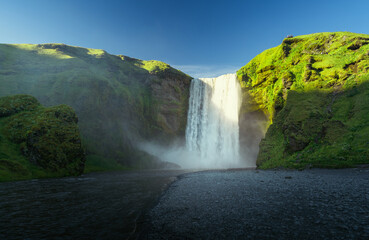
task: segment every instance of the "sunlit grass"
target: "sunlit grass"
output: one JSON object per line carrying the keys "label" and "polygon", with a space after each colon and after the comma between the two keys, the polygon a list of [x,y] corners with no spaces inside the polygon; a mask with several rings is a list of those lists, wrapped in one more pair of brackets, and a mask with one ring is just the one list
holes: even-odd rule
{"label": "sunlit grass", "polygon": [[254,101],[254,109],[263,111],[269,119],[270,126],[265,138],[261,143],[258,163],[261,168],[282,167],[302,168],[309,167],[346,167],[369,162],[369,143],[363,136],[369,136],[368,128],[369,116],[369,35],[344,32],[335,33],[321,33],[299,36],[292,38],[286,38],[281,45],[263,52],[257,56],[237,72],[243,90],[249,94]]}
{"label": "sunlit grass", "polygon": [[99,58],[105,55],[107,53],[103,50],[99,49],[88,49],[88,50],[87,54],[92,55],[98,58]]}
{"label": "sunlit grass", "polygon": [[[55,49],[46,49],[37,45],[31,44],[9,44],[9,46],[12,46],[18,49],[23,50],[37,52],[37,54],[44,55],[52,57],[59,59],[66,59],[73,58],[73,57]],[[64,44],[52,44],[56,47],[58,45],[64,46],[62,45]]]}
{"label": "sunlit grass", "polygon": [[[369,35],[344,32],[337,33],[321,33],[299,36],[287,40],[281,45],[267,50],[258,55],[245,66],[237,72],[239,78],[243,89],[249,89],[249,92],[259,106],[269,118],[271,124],[275,113],[274,111],[276,102],[280,101],[280,97],[281,81],[287,82],[291,82],[290,90],[308,90],[321,88],[326,89],[333,89],[334,86],[341,86],[345,84],[345,80],[353,75],[359,76],[368,73],[369,63]],[[348,49],[355,44],[363,45],[355,50]]]}
{"label": "sunlit grass", "polygon": [[141,63],[143,64],[139,67],[141,67],[149,71],[150,72],[156,72],[163,71],[170,68],[171,67],[167,64],[163,62],[152,60],[147,61],[143,60]]}

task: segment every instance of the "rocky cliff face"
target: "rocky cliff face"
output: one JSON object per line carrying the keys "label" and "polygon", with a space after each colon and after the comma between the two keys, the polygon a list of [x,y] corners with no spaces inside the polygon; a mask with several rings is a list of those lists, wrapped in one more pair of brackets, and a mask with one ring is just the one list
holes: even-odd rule
{"label": "rocky cliff face", "polygon": [[14,95],[0,98],[0,137],[1,141],[0,146],[0,180],[5,180],[34,178],[46,176],[59,176],[78,175],[83,172],[85,160],[85,156],[81,141],[77,124],[78,119],[73,109],[69,106],[63,105],[45,108],[33,97],[28,95]]}
{"label": "rocky cliff face", "polygon": [[337,33],[321,33],[295,37],[285,39],[281,45],[265,51],[257,56],[237,72],[243,90],[245,106],[242,113],[262,113],[268,121],[266,126],[270,125],[265,137],[261,142],[257,161],[257,165],[262,168],[283,167],[303,168],[308,167],[346,167],[369,162],[368,142],[369,130],[368,122],[369,118],[369,93],[368,89],[369,75],[369,35],[341,32]]}
{"label": "rocky cliff face", "polygon": [[34,96],[44,105],[67,104],[73,107],[77,114],[83,142],[86,147],[87,159],[91,156],[106,162],[132,167],[155,167],[158,161],[135,147],[137,143],[144,139],[168,140],[184,136],[188,99],[188,91],[191,78],[183,73],[172,68],[167,64],[157,61],[144,61],[124,56],[111,55],[102,50],[73,47],[62,44],[51,44],[29,45],[25,44],[15,45],[1,44],[0,49],[0,96],[12,94],[30,94]]}
{"label": "rocky cliff face", "polygon": [[177,76],[174,74],[164,72],[161,77],[157,77],[151,82],[150,87],[153,97],[158,105],[156,120],[157,125],[161,131],[157,132],[156,136],[160,136],[163,140],[169,136],[171,138],[175,138],[180,136],[184,136],[186,127],[190,82],[191,79],[186,76]]}

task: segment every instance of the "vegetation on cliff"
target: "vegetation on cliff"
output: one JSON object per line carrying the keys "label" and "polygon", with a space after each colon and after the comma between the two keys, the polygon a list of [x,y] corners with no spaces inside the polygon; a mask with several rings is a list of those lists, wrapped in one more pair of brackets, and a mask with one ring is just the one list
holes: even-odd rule
{"label": "vegetation on cliff", "polygon": [[78,119],[73,109],[66,105],[62,105],[44,108],[34,97],[27,95],[14,95],[0,98],[0,181],[27,179],[34,178],[59,176],[78,175],[83,172],[85,160],[85,155],[82,146],[77,123]]}
{"label": "vegetation on cliff", "polygon": [[264,139],[261,141],[257,164],[260,168],[285,167],[301,168],[310,167],[346,167],[369,162],[369,144],[368,140],[369,132],[369,35],[344,32],[320,33],[284,39],[281,45],[265,51],[257,56],[237,72],[244,95],[244,101],[243,112],[253,112],[262,111],[269,120],[270,125]]}
{"label": "vegetation on cliff", "polygon": [[158,139],[164,142],[168,142],[177,137],[185,134],[190,77],[162,62],[156,61],[144,61],[120,55],[112,55],[102,50],[68,46],[63,44],[0,44],[0,96],[5,96],[11,94],[29,94],[36,97],[41,103],[47,106],[65,104],[72,106],[79,118],[79,127],[87,155],[86,170],[91,171],[111,169],[140,168],[158,167],[161,163],[152,156],[136,148],[136,143],[144,139]]}

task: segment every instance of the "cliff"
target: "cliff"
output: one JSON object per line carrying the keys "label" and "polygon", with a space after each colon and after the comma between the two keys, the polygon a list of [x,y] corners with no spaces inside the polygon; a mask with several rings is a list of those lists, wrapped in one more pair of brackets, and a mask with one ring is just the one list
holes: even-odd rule
{"label": "cliff", "polygon": [[281,45],[263,52],[257,56],[237,72],[242,87],[244,104],[241,113],[265,115],[267,131],[265,137],[261,142],[257,161],[257,165],[261,168],[288,167],[296,168],[317,167],[347,167],[365,163],[369,163],[369,124],[369,35],[344,32],[320,33],[289,38],[284,39]]}
{"label": "cliff", "polygon": [[78,175],[83,172],[85,161],[85,155],[82,146],[77,123],[78,119],[73,109],[66,105],[62,105],[44,108],[34,97],[27,95],[16,95],[0,98],[0,181],[9,180],[15,180],[44,177],[59,176]]}
{"label": "cliff", "polygon": [[166,143],[184,136],[186,122],[190,77],[164,63],[157,61],[144,61],[120,55],[112,55],[102,50],[68,46],[63,44],[0,44],[0,97],[15,94],[29,94],[36,97],[41,103],[47,106],[62,104],[70,105],[75,110],[79,120],[78,124],[86,151],[87,157],[86,170],[91,171],[107,169],[116,169],[128,167],[141,168],[153,168],[163,166],[156,158],[136,148],[136,144],[143,140],[153,139]]}

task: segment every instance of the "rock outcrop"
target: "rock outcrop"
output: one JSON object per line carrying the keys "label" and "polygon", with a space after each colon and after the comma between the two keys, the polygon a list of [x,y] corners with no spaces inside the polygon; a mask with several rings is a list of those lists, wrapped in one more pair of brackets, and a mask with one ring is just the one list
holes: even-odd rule
{"label": "rock outcrop", "polygon": [[79,175],[84,171],[85,156],[80,137],[78,126],[78,119],[73,109],[66,105],[62,105],[46,108],[40,105],[38,101],[33,97],[28,95],[14,95],[0,98],[0,136],[1,140],[0,157],[1,158],[0,165],[0,180],[21,179],[34,178],[46,176],[58,176]]}
{"label": "rock outcrop", "polygon": [[369,35],[344,32],[322,33],[286,38],[281,45],[265,51],[257,56],[237,72],[243,90],[244,104],[243,113],[262,113],[268,121],[264,127],[268,128],[265,138],[261,142],[256,165],[262,168],[285,167],[299,168],[312,167],[346,167],[358,164],[369,163],[369,144],[368,140],[369,128]]}

